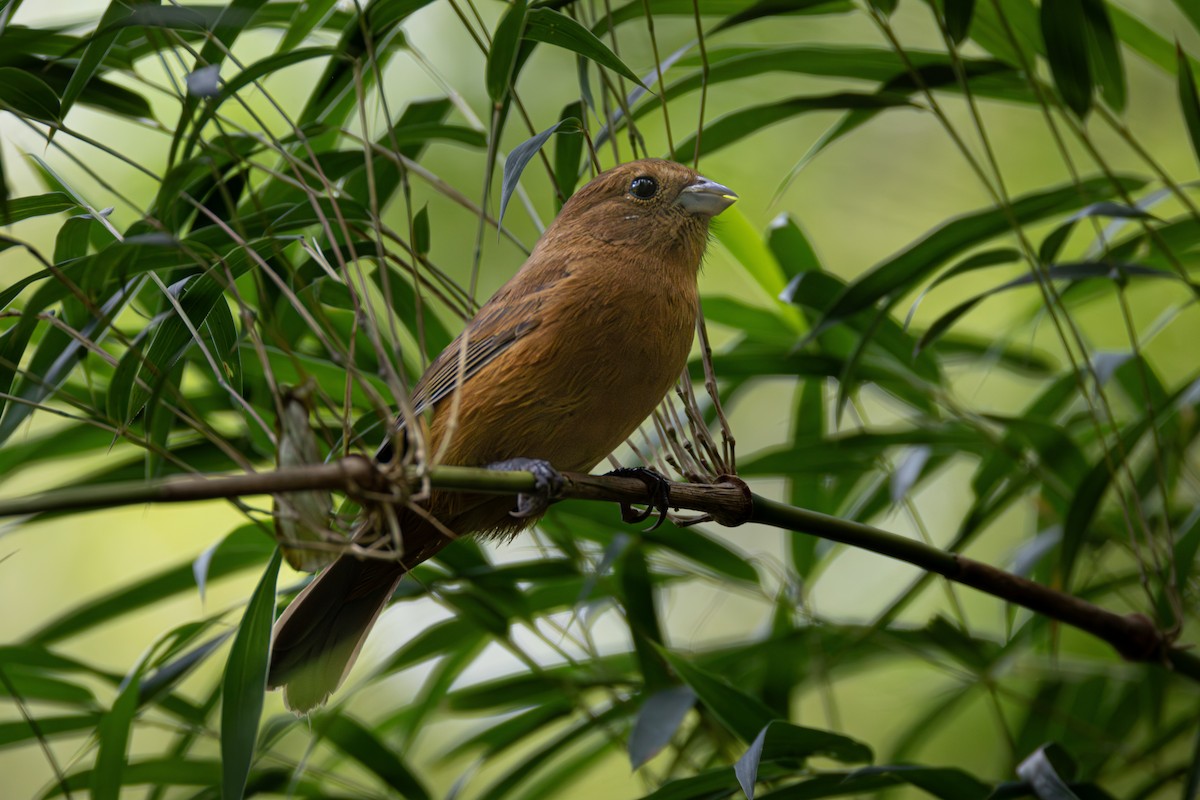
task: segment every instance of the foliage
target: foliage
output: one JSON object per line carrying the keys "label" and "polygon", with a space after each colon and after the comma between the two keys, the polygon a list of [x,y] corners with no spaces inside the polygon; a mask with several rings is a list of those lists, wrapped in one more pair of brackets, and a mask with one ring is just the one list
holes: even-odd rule
{"label": "foliage", "polygon": [[[1179,107],[1177,141],[1200,146],[1195,5],[1126,7],[1107,0],[739,0],[471,3],[232,0],[223,6],[113,0],[87,20],[24,24],[17,0],[0,14],[0,102],[8,128],[39,133],[45,150],[27,155],[40,189],[20,192],[12,149],[4,152],[1,250],[25,271],[0,292],[0,474],[111,452],[73,485],[272,466],[279,388],[312,380],[318,436],[329,456],[373,451],[412,379],[473,309],[484,247],[518,257],[541,208],[560,202],[598,166],[649,153],[707,165],[715,152],[748,152],[765,129],[823,112],[834,120],[810,147],[770,154],[781,194],[844,139],[916,112],[931,119],[977,178],[987,200],[935,226],[911,226],[911,243],[852,277],[830,270],[792,214],[765,221],[731,211],[714,232],[744,291],[705,294],[704,315],[721,335],[712,360],[726,406],[764,396],[791,427],[785,439],[742,457],[738,473],[753,483],[780,479],[788,502],[852,519],[913,521],[950,473],[969,475],[947,548],[1016,549],[1011,568],[1115,610],[1143,612],[1185,643],[1195,637],[1199,367],[1153,344],[1194,341],[1200,219],[1190,186],[1136,138],[1141,89],[1168,80]],[[239,501],[248,521],[199,558],[89,599],[0,650],[0,682],[15,711],[0,727],[0,748],[44,748],[48,795],[84,790],[106,797],[149,784],[151,797],[280,794],[305,797],[443,795],[446,767],[409,758],[415,740],[442,737],[442,765],[475,764],[450,793],[482,798],[561,797],[588,783],[592,768],[626,749],[649,798],[809,798],[867,794],[899,786],[939,798],[1193,796],[1200,781],[1195,686],[1156,665],[1131,665],[1037,616],[1007,611],[1002,625],[980,625],[953,590],[941,611],[927,575],[913,580],[866,620],[820,614],[813,597],[843,551],[794,533],[782,562],[746,557],[752,546],[703,527],[626,530],[612,509],[581,504],[558,506],[537,534],[544,553],[525,559],[460,541],[401,586],[397,606],[450,610],[378,663],[363,665],[332,707],[306,724],[257,701],[276,572],[267,514]],[[187,622],[159,637],[125,676],[66,652],[85,636],[208,582],[262,572],[245,610]],[[987,115],[1015,105],[1054,139],[1069,176],[1013,191]],[[731,640],[690,649],[664,605],[698,590],[752,602],[760,617]],[[869,687],[874,679],[912,696],[890,724],[847,731],[838,724],[838,686]],[[389,103],[399,63],[432,72],[440,97]],[[988,305],[1018,293],[1028,303],[990,338],[964,332]],[[478,47],[472,70],[440,75],[423,54],[445,45]],[[100,111],[109,129],[159,137],[161,161],[94,129]],[[478,157],[483,170],[434,172],[431,155],[453,148]],[[446,241],[475,243],[470,271],[432,259]],[[407,705],[374,687],[401,672],[421,685]],[[939,740],[958,736],[983,757],[960,765]],[[517,658],[517,672],[480,678],[497,650]],[[1019,387],[1024,401],[1008,408],[974,387]],[[56,226],[49,246],[23,234],[36,217]],[[806,26],[820,23],[837,44],[799,44]],[[966,733],[955,717],[979,706],[993,715]],[[51,744],[75,741],[82,755],[61,765]],[[1134,156],[1118,171],[1107,155],[1114,140]],[[618,630],[618,645],[595,642],[595,621]],[[154,182],[149,198],[126,186],[131,174]],[[1017,540],[1011,511],[1033,520]],[[921,674],[937,692],[905,682],[904,674]],[[1103,313],[1103,336],[1080,320]],[[472,720],[447,736],[442,721]],[[281,579],[280,603],[297,589]]]}

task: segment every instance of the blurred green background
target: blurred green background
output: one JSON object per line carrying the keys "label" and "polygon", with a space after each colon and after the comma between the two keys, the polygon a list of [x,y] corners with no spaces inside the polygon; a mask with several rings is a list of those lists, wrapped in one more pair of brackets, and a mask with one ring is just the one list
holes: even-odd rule
{"label": "blurred green background", "polygon": [[[700,170],[738,191],[737,219],[719,219],[700,282],[705,298],[731,297],[764,310],[781,308],[728,250],[722,227],[739,224],[764,233],[783,214],[798,222],[828,272],[850,282],[949,218],[991,205],[988,194],[933,114],[915,108],[889,110],[822,152],[780,191],[783,178],[842,113],[810,112],[767,128],[702,158]],[[202,553],[245,519],[225,502],[87,512],[36,522],[6,521],[0,556],[0,640],[16,643],[59,615]],[[704,576],[661,591],[658,610],[670,647],[686,652],[749,639],[770,628],[777,593],[802,590],[801,617],[838,623],[870,623],[919,573],[913,568],[859,551],[836,549],[806,581],[793,582],[785,532],[749,525],[709,532],[746,557],[762,578],[757,590]],[[811,678],[793,704],[792,722],[840,731],[886,753],[922,714],[977,675],[898,647],[883,663]],[[484,129],[491,106],[483,80],[485,62],[451,3],[434,2],[403,23],[406,46],[386,65],[383,87],[393,113],[415,99],[459,93],[453,122]],[[122,229],[140,219],[157,190],[155,180],[62,133],[49,147],[40,128],[0,113],[5,169],[14,198],[43,191],[28,154],[37,155]],[[1019,718],[1044,674],[1027,663],[1003,676],[1001,691],[977,694],[947,717],[930,719],[931,734],[908,758],[930,765],[955,766],[988,780],[1006,780],[1012,755],[996,715]],[[58,644],[59,652],[123,674],[162,631],[243,603],[259,577],[252,570],[161,602]],[[1179,184],[1195,181],[1197,169],[1171,72],[1125,48],[1129,104],[1121,116],[1135,140]],[[987,101],[980,106],[1009,196],[1070,182],[1073,171],[1036,105]],[[66,123],[157,172],[165,165],[177,100],[168,92],[180,64],[150,56],[137,63],[137,79],[115,77],[149,97],[159,123],[138,123],[78,105]],[[387,611],[344,691],[346,708],[364,718],[380,717],[411,702],[432,670],[427,663],[363,687],[355,681],[450,610],[428,597]],[[1166,281],[1141,283],[1127,294],[1134,324],[1143,335],[1167,318],[1142,351],[1166,386],[1174,387],[1196,376],[1200,315],[1184,293]],[[969,456],[951,460],[902,503],[871,519],[881,527],[946,545],[973,502],[971,478],[978,461]],[[520,750],[478,765],[470,756],[443,761],[439,756],[480,723],[462,714],[443,716],[423,728],[402,754],[437,796],[445,796],[464,774],[476,788],[558,734],[551,728],[523,741]],[[861,3],[849,14],[765,18],[739,27],[708,45],[890,45]],[[1061,364],[1063,354],[1035,289],[1025,288],[988,299],[959,322],[956,332],[1032,350]],[[788,377],[766,377],[741,390],[727,408],[742,459],[790,440],[798,383]],[[951,367],[946,391],[972,415],[1019,415],[1041,382],[997,368],[986,359],[966,360]],[[412,208],[429,207],[431,259],[464,286],[470,281],[476,216],[424,182],[414,179]],[[579,91],[574,56],[558,48],[540,47],[525,67],[517,86],[535,129],[548,128]],[[704,119],[785,97],[869,88],[857,81],[774,72],[715,86],[708,92]],[[1015,621],[1003,603],[967,590],[932,587],[907,606],[897,621],[918,626],[957,605],[974,636],[1005,638]],[[242,94],[257,118],[229,103],[225,110],[236,123],[288,132],[273,105],[296,112],[321,76],[325,63],[313,60],[268,76],[269,100],[254,90]],[[669,754],[634,774],[619,747],[613,747],[580,781],[544,796],[633,798],[649,792],[648,775],[667,774]],[[1037,494],[1012,503],[965,552],[1003,568],[1042,528]],[[81,457],[49,460],[2,475],[4,497],[59,487],[136,452],[128,442]],[[1116,296],[1108,293],[1071,308],[1071,317],[1093,355],[1130,349]],[[435,142],[419,160],[423,167],[477,202],[488,160],[484,150]],[[1029,270],[1019,262],[960,279],[923,296],[912,317],[911,328],[922,331],[957,303]],[[0,749],[3,797],[34,797],[51,785],[52,773],[36,743]],[[1121,0],[1110,4],[1200,56],[1200,36],[1174,2]],[[88,31],[106,4],[66,1],[23,3],[9,24]],[[555,211],[550,178],[533,162],[522,180],[540,221],[514,199],[504,222],[528,246]],[[890,22],[903,47],[944,51],[945,45],[926,3],[901,1]],[[484,299],[518,269],[524,254],[507,240],[486,232],[476,297]],[[597,614],[555,613],[558,624],[588,626],[600,652],[628,649],[630,632],[612,607]],[[842,422],[846,430],[910,423],[914,413],[879,394],[866,393]],[[1115,132],[1092,119],[1089,129],[1106,164],[1117,172],[1148,173],[1145,162]],[[454,683],[458,687],[525,669],[507,648],[493,642]],[[619,56],[639,75],[651,75],[655,60],[645,25],[622,27]],[[1109,658],[1105,646],[1065,628],[1056,634],[1064,654],[1055,667],[1070,674],[1078,660]],[[658,51],[665,56],[696,37],[691,17],[662,15],[654,20]],[[258,29],[239,37],[232,54],[244,65],[264,57],[278,45],[281,31]],[[531,560],[553,547],[543,534],[526,534],[489,554],[499,563]],[[43,252],[52,252],[60,219],[44,216],[8,229]],[[696,131],[700,97],[692,93],[668,105],[675,143]],[[24,251],[14,247],[0,255],[2,287],[40,268]],[[166,726],[136,726],[130,755],[159,753],[171,734]],[[55,737],[49,744],[67,770],[88,759],[86,737]],[[651,155],[669,151],[663,116],[656,111],[638,121]],[[968,107],[959,94],[940,93],[941,108],[957,130],[973,131]],[[62,426],[61,419],[40,413],[5,444],[12,448]],[[518,626],[511,637],[542,664],[558,660],[552,646]],[[224,666],[221,658],[206,661],[184,687],[212,685]],[[1068,135],[1065,147],[1079,174],[1096,172],[1084,147]],[[1130,564],[1128,553],[1106,554],[1088,565],[1100,575]],[[305,725],[298,726],[278,747],[295,759],[305,753]],[[718,350],[736,343],[744,332],[716,322],[710,327]],[[757,492],[784,497],[785,479],[749,477]],[[479,3],[483,28],[493,32],[506,4]],[[508,152],[530,136],[513,117],[500,148]],[[1133,586],[1101,604],[1139,609],[1143,601]],[[398,231],[407,229],[402,203],[392,203],[383,218]],[[1082,253],[1096,232],[1081,224],[1067,248]],[[81,679],[105,706],[115,693],[105,682]],[[73,163],[62,149],[80,158],[132,206]],[[1162,220],[1183,212],[1171,198],[1153,209]],[[378,102],[365,113],[372,130],[387,123]],[[900,321],[920,294],[914,287],[895,308]],[[361,768],[342,764],[350,781],[370,781]],[[1182,466],[1193,499],[1197,464]],[[332,45],[337,36],[318,29],[312,42]],[[1136,768],[1111,792],[1139,784]],[[265,715],[282,712],[280,699],[270,694]],[[1059,221],[1030,228],[1036,241]],[[213,757],[217,747],[209,740],[195,751]],[[285,565],[280,587],[299,580]],[[587,655],[568,641],[556,642],[581,658]]]}

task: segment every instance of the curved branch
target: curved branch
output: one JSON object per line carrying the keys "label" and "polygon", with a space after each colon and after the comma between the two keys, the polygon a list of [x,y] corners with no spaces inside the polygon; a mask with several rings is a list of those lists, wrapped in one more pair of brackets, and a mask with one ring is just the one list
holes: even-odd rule
{"label": "curved branch", "polygon": [[[756,495],[737,477],[723,476],[714,484],[669,483],[669,506],[700,512],[729,527],[754,522],[835,541],[899,560],[1077,628],[1104,640],[1127,660],[1161,664],[1200,683],[1200,658],[1174,646],[1147,616],[1140,614],[1120,615],[1070,595],[1000,569],[872,526],[798,508]],[[63,489],[20,498],[0,499],[0,517],[154,503],[170,503],[320,489],[339,490],[354,496],[394,489],[396,481],[379,465],[363,456],[351,456],[331,463],[257,473],[210,477],[180,477],[151,482],[134,482]],[[536,490],[532,473],[437,465],[422,472],[411,470],[404,477],[414,485],[425,479],[438,490],[512,494]],[[564,473],[564,488],[557,498],[642,504],[647,501],[647,486],[637,478]]]}

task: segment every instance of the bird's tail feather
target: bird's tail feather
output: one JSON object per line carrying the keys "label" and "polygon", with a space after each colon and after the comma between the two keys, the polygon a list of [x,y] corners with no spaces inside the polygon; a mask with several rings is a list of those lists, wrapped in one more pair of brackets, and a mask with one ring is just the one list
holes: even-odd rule
{"label": "bird's tail feather", "polygon": [[285,706],[299,714],[304,714],[321,705],[341,683],[353,665],[367,636],[407,569],[397,562],[358,558],[344,554],[310,583],[291,603],[274,626],[268,680],[269,688],[283,688]]}

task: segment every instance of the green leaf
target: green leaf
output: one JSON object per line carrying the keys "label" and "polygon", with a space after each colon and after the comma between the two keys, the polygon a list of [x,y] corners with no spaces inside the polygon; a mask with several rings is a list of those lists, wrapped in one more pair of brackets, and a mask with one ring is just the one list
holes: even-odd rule
{"label": "green leaf", "polygon": [[777,720],[764,727],[733,767],[739,783],[748,800],[754,800],[760,762],[781,759],[803,759],[814,756],[824,756],[844,763],[855,762],[869,762],[874,758],[870,748],[858,741],[833,732],[803,727]]}
{"label": "green leaf", "polygon": [[944,16],[947,32],[954,44],[961,44],[966,38],[970,29],[973,15],[975,10],[976,0],[944,0]]}
{"label": "green leaf", "polygon": [[752,584],[759,584],[758,574],[747,555],[697,528],[685,529],[646,531],[641,534],[641,538],[648,543],[668,551],[710,570],[717,575]]}
{"label": "green leaf", "polygon": [[[93,598],[45,623],[27,637],[27,642],[45,645],[70,638],[110,621],[116,620],[190,590],[197,586],[192,564],[189,560],[139,580],[128,582],[110,593]],[[206,564],[207,581],[222,578],[262,564],[275,544],[256,525],[245,525],[222,540],[226,543]]]}
{"label": "green leaf", "polygon": [[111,0],[88,41],[61,96],[60,116],[65,118],[69,110],[80,96],[88,84],[99,71],[109,52],[122,30],[120,22],[133,13],[134,7],[145,0]]}
{"label": "green leaf", "polygon": [[295,4],[293,15],[284,28],[284,34],[280,40],[275,52],[284,53],[296,50],[300,46],[325,18],[329,16],[337,4],[337,0],[306,0],[308,1]]}
{"label": "green leaf", "polygon": [[[9,199],[6,210],[0,216],[0,225],[7,226],[25,219],[75,210],[79,207],[74,200],[66,195],[59,192],[51,192],[43,194]],[[6,307],[14,298],[10,297],[5,292],[5,299],[0,304],[0,308]]]}
{"label": "green leaf", "polygon": [[637,75],[606,45],[594,34],[570,17],[549,8],[533,8],[526,13],[523,35],[525,39],[551,44],[571,51],[614,71],[641,87],[648,90]]}
{"label": "green leaf", "polygon": [[[827,95],[797,97],[786,100],[740,109],[706,123],[700,138],[700,155],[710,154],[766,127],[808,112],[853,109],[881,109],[913,105],[908,98],[900,94],[843,92]],[[670,157],[676,161],[689,162],[696,152],[696,136],[691,136],[677,145]]]}
{"label": "green leaf", "polygon": [[676,674],[694,691],[699,702],[726,728],[747,743],[753,742],[761,731],[775,719],[775,713],[758,699],[733,686],[721,678],[660,646],[657,650]]}
{"label": "green leaf", "polygon": [[[130,348],[121,359],[109,388],[107,399],[109,415],[127,424],[137,416],[153,393],[196,340],[193,331],[200,334],[201,342],[205,339],[202,331],[208,324],[209,342],[220,349],[220,355],[209,350],[211,355],[221,360],[222,378],[231,384],[240,383],[240,357],[235,348],[237,337],[230,310],[224,302],[222,284],[209,275],[191,276],[168,290],[175,294],[187,322],[182,318],[173,305],[154,329],[153,337],[144,354],[137,348]],[[243,270],[234,270],[235,275]]]}
{"label": "green leaf", "polygon": [[696,703],[695,693],[689,687],[673,687],[658,691],[646,698],[638,712],[627,746],[632,769],[636,771],[668,745],[686,716]]}
{"label": "green leaf", "polygon": [[25,745],[42,738],[48,739],[61,735],[75,734],[96,729],[101,717],[97,714],[77,714],[79,715],[39,716],[34,721],[37,730],[26,720],[0,723],[0,748]]}
{"label": "green leaf", "polygon": [[505,160],[502,180],[500,206],[498,221],[502,222],[508,203],[516,189],[524,169],[554,132],[577,133],[580,129],[579,120],[571,118],[562,120],[512,149]]}
{"label": "green leaf", "polygon": [[[839,0],[759,0],[742,11],[732,14],[708,32],[707,37],[717,33],[748,22],[769,17],[802,14],[848,13],[854,9],[850,3]],[[652,8],[656,14],[660,13],[657,6]],[[711,4],[706,4],[701,7],[702,11]]]}
{"label": "green leaf", "polygon": [[356,720],[343,713],[339,713],[317,723],[317,728],[321,734],[346,755],[356,761],[377,777],[381,782],[409,800],[428,800],[431,795],[399,757],[370,730]]}
{"label": "green leaf", "polygon": [[624,548],[617,562],[615,571],[620,587],[620,598],[633,640],[641,674],[646,690],[653,692],[670,685],[671,680],[656,650],[663,645],[663,636],[656,606],[654,582],[643,549],[635,545]]}
{"label": "green leaf", "polygon": [[[892,297],[887,304],[895,303],[894,295],[914,289],[916,283],[946,261],[966,250],[1010,230],[1012,221],[1024,226],[1058,213],[1107,198],[1118,190],[1108,178],[1093,178],[1079,183],[1029,194],[1013,200],[1010,209],[989,208],[956,218],[942,225],[921,239],[875,267],[849,285],[826,311],[818,330],[824,329],[872,305],[881,299]],[[1128,177],[1118,177],[1119,186],[1131,192],[1145,183],[1141,180]]]}
{"label": "green leaf", "polygon": [[1123,61],[1119,44],[1116,39],[1104,0],[1083,0],[1090,73],[1100,88],[1101,95],[1112,109],[1120,113],[1125,109],[1127,92]]}
{"label": "green leaf", "polygon": [[[1073,766],[1065,752],[1056,745],[1045,745],[1023,760],[1016,768],[1017,775],[1027,782],[1039,800],[1079,800],[1078,796],[1066,784],[1072,778]],[[1061,773],[1067,773],[1065,778]]]}
{"label": "green leaf", "polygon": [[507,95],[517,60],[518,52],[525,25],[527,0],[513,0],[497,25],[488,54],[486,69],[486,85],[489,96],[494,103],[500,103]]}
{"label": "green leaf", "polygon": [[431,245],[431,235],[428,208],[426,204],[414,215],[412,239],[413,249],[420,255],[424,256],[428,255]]}
{"label": "green leaf", "polygon": [[96,736],[99,747],[91,775],[90,788],[91,797],[101,800],[118,800],[123,784],[122,772],[125,766],[132,724],[139,706],[140,682],[143,673],[149,664],[153,653],[156,648],[152,647],[144,653],[126,678],[110,710],[104,714],[96,730]]}
{"label": "green leaf", "polygon": [[240,800],[244,793],[255,751],[259,723],[263,706],[270,652],[270,640],[275,608],[275,587],[281,560],[281,551],[277,548],[248,603],[229,655],[222,685],[222,704],[220,726],[222,800]]}
{"label": "green leaf", "polygon": [[[580,162],[583,152],[584,141],[582,136],[565,136],[556,138],[553,163],[556,186],[559,194],[558,208],[573,194],[580,176]],[[560,115],[560,123],[573,119],[577,121],[585,119],[582,101],[576,101],[565,106]],[[584,125],[579,123],[581,132]]]}
{"label": "green leaf", "polygon": [[[1131,278],[1140,277],[1175,281],[1181,279],[1178,274],[1155,268],[1132,264],[1100,262],[1058,264],[1046,269],[1042,279],[1050,281],[1067,281],[1072,285],[1085,281],[1098,279],[1111,281],[1123,287]],[[951,326],[983,300],[1015,288],[1038,285],[1039,276],[1027,273],[972,297],[955,306],[934,321],[922,336],[918,344],[919,349],[926,348],[946,332]]]}
{"label": "green leaf", "polygon": [[1042,0],[1040,22],[1052,76],[1065,104],[1080,117],[1085,117],[1091,108],[1093,88],[1093,78],[1090,67],[1087,41],[1088,31],[1085,10],[1085,0]]}
{"label": "green leaf", "polygon": [[1181,46],[1176,45],[1178,64],[1178,93],[1180,105],[1194,152],[1200,160],[1200,97],[1190,63]]}
{"label": "green leaf", "polygon": [[26,71],[11,67],[0,67],[0,107],[43,122],[58,122],[61,118],[61,109],[59,99],[53,90],[42,80]]}

